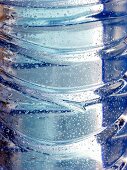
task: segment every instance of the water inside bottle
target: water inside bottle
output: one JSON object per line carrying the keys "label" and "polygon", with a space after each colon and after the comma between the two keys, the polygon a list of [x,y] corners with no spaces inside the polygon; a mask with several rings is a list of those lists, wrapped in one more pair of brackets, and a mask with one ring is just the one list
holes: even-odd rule
{"label": "water inside bottle", "polygon": [[[85,1],[48,1],[23,1],[1,0],[0,4],[1,11],[0,34],[0,97],[1,112],[0,121],[0,133],[6,140],[10,141],[23,150],[23,152],[16,152],[16,156],[12,156],[10,160],[16,157],[18,161],[11,164],[14,169],[18,169],[31,168],[39,170],[44,169],[63,170],[67,169],[88,170],[110,168],[124,168],[126,165],[126,113],[127,100],[126,96],[127,88],[126,84],[127,76],[127,72],[126,46],[127,42],[126,37],[127,29],[126,25],[127,21],[126,15],[127,1],[101,1],[97,0]],[[28,161],[29,156],[31,160],[37,160],[32,163]]]}

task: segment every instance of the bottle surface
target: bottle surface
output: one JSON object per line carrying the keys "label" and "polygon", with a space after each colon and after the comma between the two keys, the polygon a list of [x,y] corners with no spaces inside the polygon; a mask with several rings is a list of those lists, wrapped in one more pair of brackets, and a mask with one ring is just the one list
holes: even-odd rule
{"label": "bottle surface", "polygon": [[[43,1],[37,0],[36,1],[20,0],[15,1],[11,0],[0,0],[0,7],[1,12],[0,21],[0,105],[1,109],[0,118],[0,134],[7,140],[13,143],[20,148],[15,154],[18,160],[17,163],[12,163],[12,169],[33,169],[37,170],[41,169],[50,170],[69,170],[73,169],[82,170],[93,170],[115,168],[126,168],[126,144],[127,140],[126,136],[127,124],[126,126],[127,90],[127,41],[126,37],[127,33],[127,11],[127,0],[102,1],[96,0],[83,1],[77,0],[73,1],[69,0],[47,0]],[[27,158],[33,159],[33,163],[29,162]],[[15,162],[12,155],[12,160]]]}

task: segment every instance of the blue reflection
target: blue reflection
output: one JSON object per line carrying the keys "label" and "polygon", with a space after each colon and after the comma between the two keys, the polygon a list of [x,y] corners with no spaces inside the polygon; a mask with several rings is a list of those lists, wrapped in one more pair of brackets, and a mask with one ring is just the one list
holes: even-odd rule
{"label": "blue reflection", "polygon": [[[96,4],[92,2],[82,6],[80,2],[77,7],[70,0],[68,6],[63,5],[63,1],[59,1],[60,3],[59,8],[55,8],[55,1],[50,2],[51,9],[44,5],[43,1],[39,8],[35,3],[30,1],[29,8],[24,6],[27,2],[18,1],[16,5],[11,1],[0,1],[1,4],[7,4],[11,7],[5,5],[0,8],[4,8],[3,13],[3,19],[1,20],[0,43],[0,102],[1,111],[0,118],[0,132],[6,143],[0,144],[1,148],[1,158],[7,156],[7,166],[4,160],[1,163],[4,169],[9,169],[58,170],[89,170],[109,168],[120,169],[126,168],[126,153],[127,139],[126,137],[127,123],[126,113],[127,99],[126,95],[127,89],[127,77],[126,73],[127,69],[126,44],[127,27],[126,10],[127,4],[126,0],[121,2],[111,1],[100,1]],[[45,1],[46,6],[50,1]]]}

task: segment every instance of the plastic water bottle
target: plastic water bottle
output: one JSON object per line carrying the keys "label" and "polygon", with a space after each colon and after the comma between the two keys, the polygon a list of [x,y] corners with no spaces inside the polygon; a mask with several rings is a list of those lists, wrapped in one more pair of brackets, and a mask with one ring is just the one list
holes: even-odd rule
{"label": "plastic water bottle", "polygon": [[[126,134],[127,127],[126,123],[127,119],[126,113],[127,105],[127,48],[127,42],[126,38],[127,34],[127,0],[44,0],[38,0],[34,1],[26,0],[0,0],[0,7],[1,12],[0,31],[0,105],[1,109],[0,118],[0,131],[1,135],[6,141],[10,142],[9,151],[10,149],[9,166],[15,170],[23,169],[36,170],[93,170],[113,168],[119,169],[126,168],[126,145],[127,141]],[[1,151],[5,152],[6,149]]]}

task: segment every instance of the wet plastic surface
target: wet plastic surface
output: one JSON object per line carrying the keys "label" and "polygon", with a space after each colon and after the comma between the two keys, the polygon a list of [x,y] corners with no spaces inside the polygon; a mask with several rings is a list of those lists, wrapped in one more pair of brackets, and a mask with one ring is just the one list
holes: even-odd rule
{"label": "wet plastic surface", "polygon": [[126,122],[127,94],[127,53],[126,49],[127,45],[126,35],[127,31],[127,11],[127,1],[73,1],[64,1],[50,1],[39,1],[37,4],[36,1],[16,1],[5,0],[0,2],[1,15],[0,28],[0,102],[1,111],[0,116],[0,133],[10,145],[2,142],[1,160],[0,164],[4,169],[21,170],[27,169],[32,170],[91,170],[114,169],[126,169],[126,144],[127,140],[126,135],[127,127]]}

